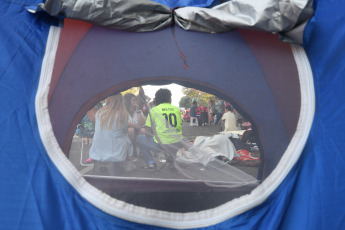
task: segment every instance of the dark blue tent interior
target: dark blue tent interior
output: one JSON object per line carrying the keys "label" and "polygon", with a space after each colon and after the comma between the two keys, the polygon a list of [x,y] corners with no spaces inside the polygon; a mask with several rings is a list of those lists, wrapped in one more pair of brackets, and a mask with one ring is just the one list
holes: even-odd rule
{"label": "dark blue tent interior", "polygon": [[[276,166],[287,147],[296,129],[299,116],[300,104],[300,89],[298,73],[290,45],[280,42],[276,36],[260,32],[242,30],[219,34],[210,34],[195,32],[188,32],[176,27],[169,28],[159,31],[147,33],[135,33],[92,26],[78,42],[70,57],[60,69],[61,75],[53,75],[49,104],[49,110],[55,136],[64,152],[68,153],[76,126],[86,112],[100,100],[110,95],[132,87],[148,84],[155,85],[174,83],[204,91],[230,101],[241,114],[251,121],[258,134],[260,142],[259,146],[263,155],[258,179],[265,179]],[[59,48],[66,46],[77,36],[75,30],[63,32],[60,41]],[[131,182],[114,179],[116,186],[107,186],[108,190],[123,186],[133,189]],[[68,56],[62,53],[56,57],[58,62]],[[93,184],[97,184],[99,180],[89,180]],[[75,26],[70,26],[77,30]]]}

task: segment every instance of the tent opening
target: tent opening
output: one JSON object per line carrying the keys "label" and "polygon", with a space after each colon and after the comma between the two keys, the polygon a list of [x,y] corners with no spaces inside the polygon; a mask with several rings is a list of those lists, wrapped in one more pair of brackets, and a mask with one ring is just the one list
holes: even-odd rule
{"label": "tent opening", "polygon": [[[256,128],[252,128],[249,114],[241,115],[238,110],[243,111],[230,96],[219,97],[194,88],[185,87],[177,84],[167,85],[145,85],[128,89],[119,93],[111,93],[100,100],[84,113],[75,128],[68,156],[71,162],[89,182],[115,198],[137,205],[162,210],[181,212],[197,211],[214,207],[248,193],[259,184],[259,168],[261,164],[259,137],[256,133]],[[159,117],[154,114],[154,108],[166,103],[156,102],[156,93],[161,89],[167,89],[171,94],[171,102],[167,110],[175,108],[178,112]],[[147,122],[154,122],[157,129],[161,129],[160,124],[164,124],[164,130],[168,122],[171,127],[163,131],[170,134],[159,139],[158,135],[142,135],[145,131],[143,127],[147,127]],[[144,152],[147,145],[141,143],[141,138],[148,142],[155,139],[151,144],[157,144],[148,151],[154,164],[155,168],[150,168]],[[115,115],[115,119],[119,119],[121,108],[125,112],[129,123],[119,129],[115,120],[111,121],[111,116]],[[123,107],[116,107],[115,113],[107,117],[103,115],[112,110],[107,107],[115,105],[113,99],[118,103],[122,103]],[[101,128],[102,121],[115,124],[110,128]],[[176,146],[177,142],[165,143],[166,138],[177,139],[180,145]],[[182,136],[177,135],[175,131],[180,125]],[[196,204],[202,201],[203,205],[193,205],[191,202]],[[167,200],[172,203],[167,206]],[[119,156],[110,156],[111,153]]]}
{"label": "tent opening", "polygon": [[[67,24],[60,34],[48,98],[49,116],[56,141],[65,154],[89,183],[113,197],[136,205],[168,211],[184,212],[208,209],[250,192],[275,169],[294,135],[299,117],[301,104],[299,79],[295,61],[290,46],[279,42],[274,36],[262,33],[239,30],[231,33],[211,34],[188,32],[176,28],[175,36],[178,41],[177,46],[169,28],[151,33],[132,33],[127,31],[113,30],[91,25]],[[203,104],[201,95],[192,97],[187,105],[174,104],[174,108],[167,107],[160,119],[155,112],[161,103],[152,107],[148,100],[144,116],[153,118],[149,123],[154,131],[159,125],[161,132],[151,133],[152,138],[132,139],[128,136],[128,117],[105,108],[110,107],[122,104],[122,112],[125,105],[124,92],[120,101],[118,94],[134,87],[142,87],[145,94],[153,99],[149,94],[148,86],[159,86],[173,83],[178,84],[189,89],[194,89],[201,94],[205,92],[214,96],[214,104],[220,99],[231,104],[230,111],[234,109],[245,120],[236,123],[239,130],[232,137],[219,126],[213,125],[214,119],[223,117],[210,113],[208,102]],[[124,135],[119,131],[113,134],[118,139],[122,138],[121,145],[116,145],[115,150],[128,153],[111,162],[122,162],[115,164],[98,164],[98,174],[93,173],[96,161],[102,162],[101,158],[95,159],[87,155],[95,142],[96,129],[92,135],[83,137],[83,118],[87,117],[87,113],[94,113],[97,119],[97,111],[101,111],[99,118],[100,130],[105,131],[112,127],[113,123],[124,130]],[[243,157],[261,158],[250,161],[257,167],[252,174],[246,172],[240,162],[235,165],[236,158],[242,157],[236,148],[236,136],[244,135],[244,131],[250,128],[255,135],[254,145],[243,153]],[[199,110],[194,120],[190,114],[193,100],[197,102],[197,108],[206,105],[207,111]],[[174,97],[179,91],[172,89],[171,92]],[[147,145],[151,148],[143,154],[143,150]],[[140,128],[134,133],[142,135]],[[178,150],[171,156],[171,149]],[[172,133],[172,140],[166,137]],[[178,141],[183,146],[175,146]],[[195,202],[191,206],[187,201]],[[162,177],[163,172],[169,176]]]}

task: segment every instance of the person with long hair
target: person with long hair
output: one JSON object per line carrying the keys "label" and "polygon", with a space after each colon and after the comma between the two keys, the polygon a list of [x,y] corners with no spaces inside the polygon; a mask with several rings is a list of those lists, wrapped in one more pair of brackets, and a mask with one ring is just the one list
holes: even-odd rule
{"label": "person with long hair", "polygon": [[136,146],[136,136],[139,134],[143,134],[145,130],[144,130],[143,126],[144,126],[146,121],[146,117],[144,116],[143,111],[138,108],[138,100],[136,96],[134,94],[130,93],[126,93],[124,96],[124,101],[128,114],[128,135],[134,146],[135,148]]}
{"label": "person with long hair", "polygon": [[122,95],[119,93],[105,98],[105,106],[98,110],[95,116],[95,132],[92,145],[89,152],[90,157],[94,162],[94,174],[109,175],[118,175],[122,170],[124,166],[122,163],[129,157],[133,155],[133,147],[130,140],[127,135],[128,121],[128,114],[124,104]]}

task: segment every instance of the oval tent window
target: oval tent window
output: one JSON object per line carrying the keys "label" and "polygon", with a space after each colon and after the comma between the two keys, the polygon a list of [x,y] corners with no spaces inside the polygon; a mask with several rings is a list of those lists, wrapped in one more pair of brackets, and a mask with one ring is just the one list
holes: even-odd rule
{"label": "oval tent window", "polygon": [[[148,33],[136,33],[108,29],[66,19],[65,28],[52,30],[51,35],[55,56],[51,60],[55,64],[41,82],[43,95],[47,100],[48,113],[41,112],[42,116],[50,119],[53,138],[46,129],[41,131],[42,138],[51,137],[46,146],[49,154],[64,176],[86,197],[93,197],[90,202],[111,214],[128,219],[133,219],[139,213],[144,216],[143,223],[150,223],[152,217],[146,216],[143,208],[149,208],[164,216],[165,220],[157,224],[163,226],[175,226],[176,215],[183,213],[191,219],[184,226],[197,222],[198,214],[189,215],[193,212],[206,212],[210,209],[228,218],[237,213],[232,207],[238,204],[242,212],[258,204],[267,194],[275,189],[299,156],[313,112],[311,77],[308,62],[301,48],[280,42],[276,36],[261,32],[238,30],[229,33],[211,34],[185,31],[176,27]],[[174,105],[162,95],[158,88],[170,88],[172,83],[185,91],[184,97],[189,93],[190,104],[184,106]],[[135,206],[138,211],[135,215],[130,208],[119,210],[116,205],[119,199]],[[236,128],[225,129],[221,117],[226,122],[226,112],[234,118]],[[128,123],[134,117],[144,130],[135,126],[133,139]],[[115,158],[106,156],[106,144],[116,154]],[[225,204],[230,210],[225,214],[217,208]],[[78,185],[80,178],[87,181],[86,189]],[[128,94],[136,95],[135,109]],[[144,89],[145,99],[140,99],[139,89]],[[180,93],[172,87],[170,97]],[[193,100],[198,108],[197,114],[189,114],[194,111]],[[261,190],[265,183],[269,183],[265,193]],[[95,196],[100,189],[107,194]],[[102,151],[95,150],[97,145],[104,147]],[[107,138],[108,142],[101,144],[97,143]],[[104,137],[110,133],[116,138]],[[143,142],[140,136],[147,138]]]}

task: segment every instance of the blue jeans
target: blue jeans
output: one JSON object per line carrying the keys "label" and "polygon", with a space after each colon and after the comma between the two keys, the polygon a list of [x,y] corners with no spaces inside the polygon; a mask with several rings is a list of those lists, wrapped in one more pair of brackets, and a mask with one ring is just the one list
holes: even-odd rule
{"label": "blue jeans", "polygon": [[142,156],[146,162],[150,163],[154,163],[153,157],[152,156],[150,152],[151,151],[155,152],[159,152],[160,150],[160,145],[154,141],[155,140],[151,137],[144,135],[141,134],[136,137],[136,140],[138,144],[139,149],[140,149]]}
{"label": "blue jeans", "polygon": [[171,144],[167,144],[163,145],[164,150],[163,150],[159,144],[154,141],[153,137],[148,136],[144,135],[141,134],[136,137],[137,142],[143,157],[146,162],[150,164],[154,163],[154,161],[150,151],[154,152],[155,153],[163,151],[165,150],[172,158],[174,160],[176,157],[176,153],[178,149],[183,147],[183,145],[179,142]]}
{"label": "blue jeans", "polygon": [[217,125],[220,119],[221,119],[223,114],[221,113],[216,113],[216,119],[215,124]]}

